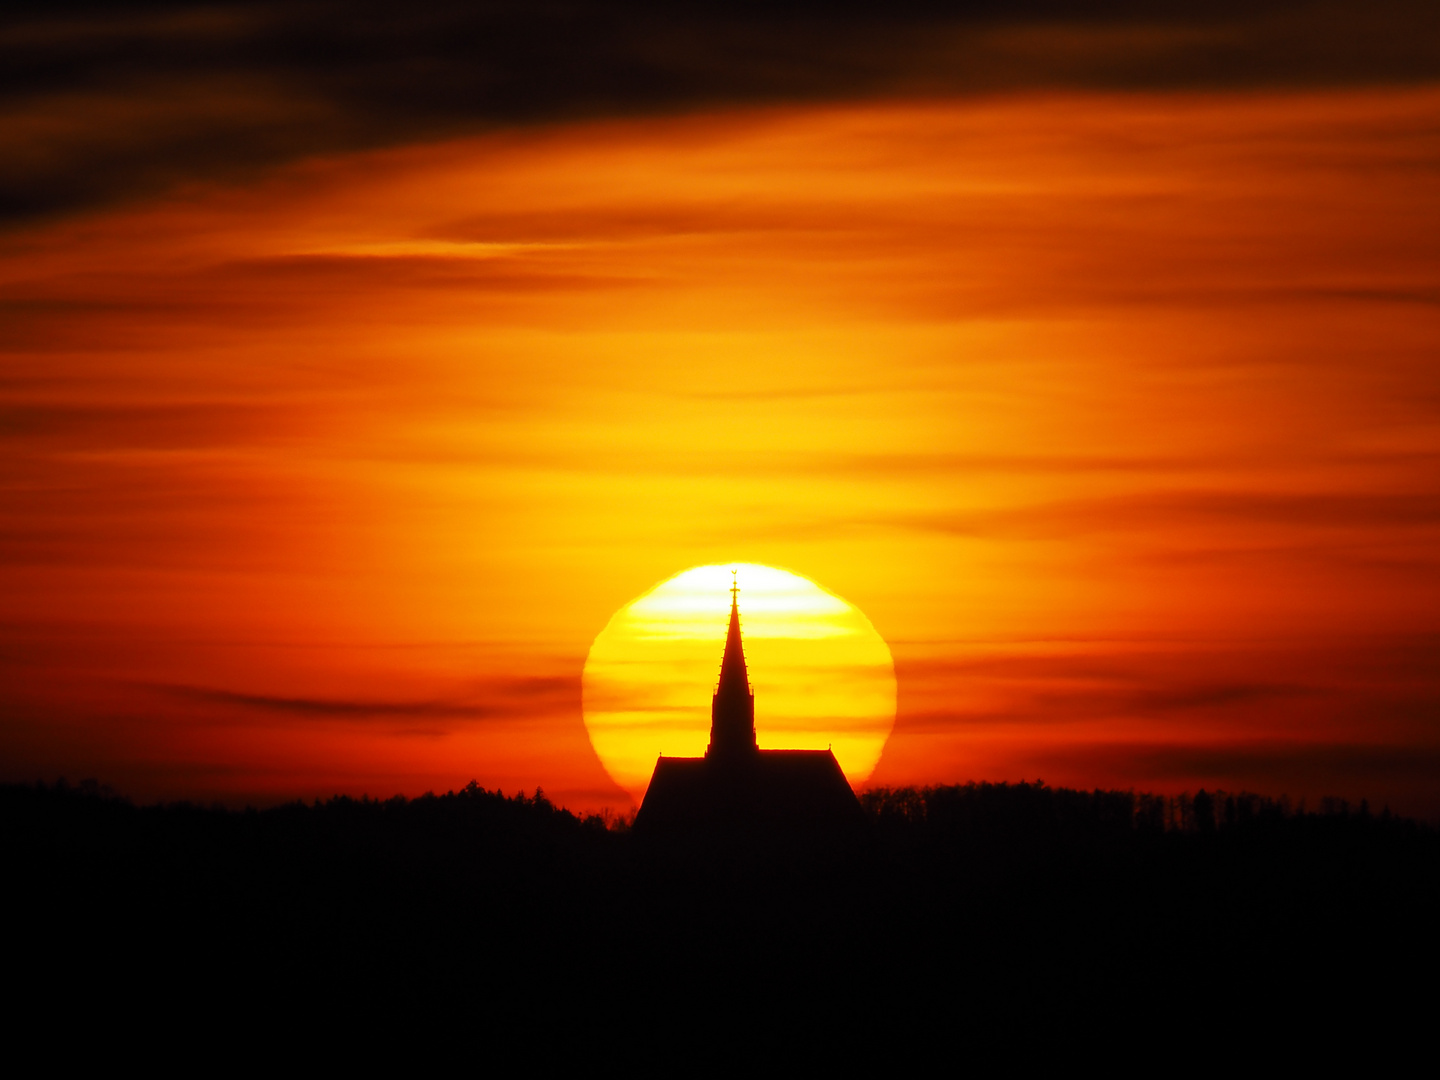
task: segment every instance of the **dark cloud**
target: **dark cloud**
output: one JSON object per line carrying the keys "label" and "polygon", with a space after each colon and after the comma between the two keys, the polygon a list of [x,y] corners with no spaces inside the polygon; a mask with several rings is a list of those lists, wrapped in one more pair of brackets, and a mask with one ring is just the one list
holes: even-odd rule
{"label": "dark cloud", "polygon": [[199,180],[228,179],[298,157],[571,118],[670,112],[713,105],[1065,87],[1148,88],[1347,85],[1422,81],[1440,75],[1440,10],[1426,0],[1382,0],[1362,6],[1312,0],[1141,3],[1123,0],[1076,5],[1055,0],[861,3],[692,1],[351,3],[261,0],[253,3],[11,4],[0,32],[0,219],[17,223]]}
{"label": "dark cloud", "polygon": [[[1440,738],[1440,665],[1440,637],[1425,634],[1358,636],[1345,640],[1245,641],[1223,646],[1177,641],[1163,647],[1153,638],[1142,648],[1095,640],[1052,653],[996,642],[977,655],[946,655],[901,660],[896,667],[902,690],[901,725],[907,733],[944,733],[978,725],[1085,724],[1121,717],[1161,722],[1156,730],[1177,731],[1196,724],[1209,732],[1285,728],[1295,722],[1319,736],[1316,723],[1360,730],[1380,741],[1410,739],[1430,743]],[[948,699],[957,685],[967,687],[973,698],[960,709]]]}
{"label": "dark cloud", "polygon": [[250,285],[253,291],[282,290],[290,303],[334,299],[341,289],[353,290],[390,288],[470,290],[475,304],[512,294],[551,294],[559,289],[572,293],[636,285],[646,279],[614,273],[583,273],[552,253],[533,253],[524,257],[462,258],[416,255],[392,256],[296,256],[231,263],[216,268],[205,284],[222,283],[238,287]]}
{"label": "dark cloud", "polygon": [[488,680],[466,697],[447,700],[394,701],[267,695],[184,685],[155,686],[163,694],[195,705],[237,708],[253,714],[268,714],[297,719],[415,723],[452,722],[469,720],[512,719],[579,711],[579,679],[574,677],[522,677]]}
{"label": "dark cloud", "polygon": [[1256,707],[1272,707],[1285,700],[1323,693],[1322,688],[1258,682],[1197,682],[1155,687],[1116,686],[1075,686],[1066,690],[1036,689],[1011,690],[1004,710],[958,711],[952,709],[906,710],[902,718],[906,734],[944,733],[975,724],[1034,725],[1038,723],[1054,725],[1074,724],[1112,717],[1168,718],[1179,711],[1219,715],[1252,714]]}

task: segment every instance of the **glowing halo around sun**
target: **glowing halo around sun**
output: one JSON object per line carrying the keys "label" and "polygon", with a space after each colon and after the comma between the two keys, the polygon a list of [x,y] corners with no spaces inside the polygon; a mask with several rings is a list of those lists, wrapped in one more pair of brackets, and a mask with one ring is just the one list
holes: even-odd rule
{"label": "glowing halo around sun", "polygon": [[583,716],[590,740],[608,774],[637,801],[642,799],[658,756],[703,756],[709,739],[711,696],[715,690],[728,622],[732,570],[737,572],[742,631],[755,709],[757,739],[761,749],[831,749],[852,785],[865,781],[876,765],[895,720],[896,690],[893,658],[884,640],[858,608],[796,573],[755,563],[697,566],[664,581],[616,612],[592,644],[583,671]]}

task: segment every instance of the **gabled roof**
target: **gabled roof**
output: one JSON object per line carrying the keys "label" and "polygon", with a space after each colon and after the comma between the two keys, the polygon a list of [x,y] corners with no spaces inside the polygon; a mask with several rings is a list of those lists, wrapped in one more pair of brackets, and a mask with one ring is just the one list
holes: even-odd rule
{"label": "gabled roof", "polygon": [[743,763],[727,764],[704,758],[660,758],[635,823],[636,830],[654,835],[681,836],[699,834],[763,837],[772,834],[849,832],[858,827],[863,817],[858,800],[830,750],[760,750]]}

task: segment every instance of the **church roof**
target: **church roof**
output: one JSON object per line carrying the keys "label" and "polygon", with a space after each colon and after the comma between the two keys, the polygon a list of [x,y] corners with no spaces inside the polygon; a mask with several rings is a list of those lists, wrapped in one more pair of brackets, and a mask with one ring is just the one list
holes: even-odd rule
{"label": "church roof", "polygon": [[859,802],[830,750],[759,750],[743,768],[724,768],[705,758],[659,758],[635,825],[641,833],[680,835],[727,834],[754,839],[783,834],[845,832],[858,828],[864,822]]}

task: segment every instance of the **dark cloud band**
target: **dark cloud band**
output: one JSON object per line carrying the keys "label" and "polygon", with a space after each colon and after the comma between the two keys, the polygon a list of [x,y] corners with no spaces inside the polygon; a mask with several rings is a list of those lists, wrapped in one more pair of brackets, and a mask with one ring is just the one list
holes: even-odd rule
{"label": "dark cloud band", "polygon": [[233,179],[298,157],[456,135],[503,126],[590,117],[652,114],[723,105],[1062,88],[1167,89],[1192,87],[1321,86],[1425,81],[1440,76],[1440,9],[1424,0],[1383,0],[1363,6],[1288,0],[1244,4],[1099,2],[1084,6],[1037,0],[1027,2],[767,3],[701,2],[355,3],[263,1],[217,5],[186,3],[12,5],[0,35],[0,220],[13,225],[199,180]]}

